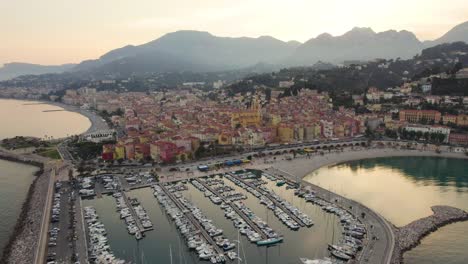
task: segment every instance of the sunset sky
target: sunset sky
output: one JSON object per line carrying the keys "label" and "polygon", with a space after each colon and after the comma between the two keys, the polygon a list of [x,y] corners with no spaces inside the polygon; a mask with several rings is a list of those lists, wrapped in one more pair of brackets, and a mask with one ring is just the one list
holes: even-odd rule
{"label": "sunset sky", "polygon": [[282,40],[297,40],[303,42],[324,32],[340,35],[356,26],[363,27],[370,27],[378,32],[390,29],[413,31],[420,40],[431,40],[439,37],[454,26],[468,20],[468,0],[354,0],[350,1],[338,0],[319,1],[315,0],[175,0],[168,1],[154,0],[0,0],[0,65],[9,62],[26,62],[44,64],[76,63],[86,59],[96,58],[108,51],[129,44],[138,45],[155,39],[169,32],[185,29],[208,31],[214,35],[235,37],[242,36],[256,37],[264,35],[270,35]]}

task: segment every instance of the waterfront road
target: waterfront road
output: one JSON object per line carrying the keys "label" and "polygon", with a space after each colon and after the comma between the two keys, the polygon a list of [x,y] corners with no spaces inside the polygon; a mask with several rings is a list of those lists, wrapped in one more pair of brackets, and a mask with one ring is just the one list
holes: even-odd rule
{"label": "waterfront road", "polygon": [[41,227],[38,244],[35,254],[34,263],[39,264],[45,263],[45,257],[47,249],[48,241],[48,234],[50,219],[52,202],[53,198],[54,191],[55,173],[55,168],[51,168],[47,192],[46,196],[46,200],[43,211],[43,216],[41,222]]}
{"label": "waterfront road", "polygon": [[[333,203],[347,210],[360,219],[365,224],[368,231],[366,245],[357,257],[355,261],[357,263],[390,264],[395,244],[395,239],[392,227],[382,216],[365,206],[355,201],[351,200],[315,185],[302,180],[301,185],[306,186],[316,192],[316,196]],[[296,181],[298,177],[283,170],[271,167],[266,171],[276,175],[280,175],[290,180]]]}

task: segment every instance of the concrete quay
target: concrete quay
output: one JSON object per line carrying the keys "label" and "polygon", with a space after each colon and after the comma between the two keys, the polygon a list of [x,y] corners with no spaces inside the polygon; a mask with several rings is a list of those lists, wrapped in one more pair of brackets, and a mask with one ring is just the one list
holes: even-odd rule
{"label": "concrete quay", "polygon": [[266,239],[268,238],[263,230],[262,230],[242,211],[235,205],[232,203],[225,200],[222,195],[221,195],[209,186],[203,181],[198,180],[194,180],[196,181],[203,185],[206,189],[213,193],[222,199],[224,203],[229,204],[234,211],[256,232],[263,238],[261,239]]}
{"label": "concrete quay", "polygon": [[414,221],[404,227],[398,228],[393,228],[396,236],[396,243],[393,254],[392,260],[392,264],[404,263],[403,254],[420,244],[421,239],[440,228],[444,226],[455,222],[468,221],[468,213],[460,209],[448,206],[434,206],[430,208],[433,210],[433,215]]}
{"label": "concrete quay", "polygon": [[214,250],[219,254],[224,254],[224,252],[218,247],[216,243],[213,239],[201,225],[198,221],[193,215],[191,211],[189,210],[163,185],[165,184],[159,184],[159,185],[164,192],[181,211],[182,211],[192,224],[200,233],[205,239],[208,243],[212,245]]}
{"label": "concrete quay", "polygon": [[239,177],[235,174],[233,173],[229,173],[230,176],[242,182],[253,189],[265,196],[275,204],[275,206],[279,208],[284,212],[289,215],[289,217],[295,221],[296,223],[302,227],[306,226],[305,225],[302,221],[302,220],[297,217],[289,210],[275,199],[268,193],[264,191],[256,186],[250,183]]}

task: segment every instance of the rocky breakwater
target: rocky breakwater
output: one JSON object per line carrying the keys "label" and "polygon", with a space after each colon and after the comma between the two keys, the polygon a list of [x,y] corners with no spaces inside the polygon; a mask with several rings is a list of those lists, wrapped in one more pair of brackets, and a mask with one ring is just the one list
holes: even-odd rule
{"label": "rocky breakwater", "polygon": [[448,206],[434,206],[430,208],[433,210],[433,215],[414,221],[404,227],[398,228],[394,227],[394,231],[396,239],[394,251],[392,259],[393,264],[403,263],[403,254],[420,244],[421,239],[440,228],[451,223],[463,221],[468,221],[468,213],[460,209]]}

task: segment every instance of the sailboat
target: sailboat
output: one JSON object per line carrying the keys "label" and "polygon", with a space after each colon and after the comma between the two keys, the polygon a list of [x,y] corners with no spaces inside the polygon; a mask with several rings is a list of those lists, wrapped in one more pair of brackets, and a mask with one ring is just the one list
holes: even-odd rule
{"label": "sailboat", "polygon": [[237,258],[238,261],[237,262],[238,264],[243,261],[242,260],[240,257],[240,251],[241,243],[240,236],[240,232],[238,229],[238,236],[236,241],[233,241],[238,243],[237,251],[237,255],[234,251],[231,251],[227,252],[227,255],[230,260],[233,260]]}

